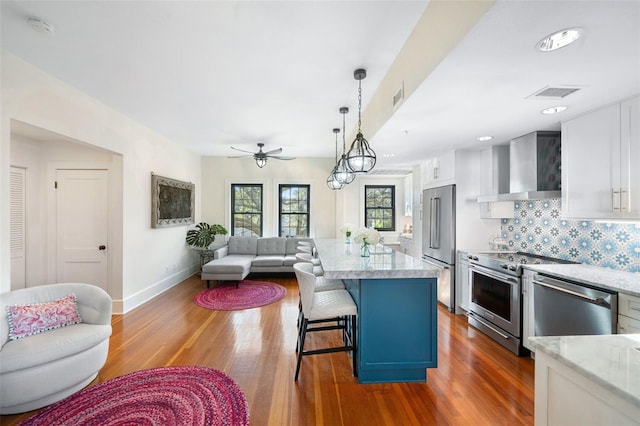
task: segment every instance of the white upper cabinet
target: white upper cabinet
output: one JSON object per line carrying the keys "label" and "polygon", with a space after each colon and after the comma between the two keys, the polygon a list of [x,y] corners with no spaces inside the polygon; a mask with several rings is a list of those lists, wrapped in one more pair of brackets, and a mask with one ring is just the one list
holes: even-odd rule
{"label": "white upper cabinet", "polygon": [[602,108],[562,124],[562,215],[567,218],[607,219],[640,219],[640,140],[639,135],[640,121],[640,96]]}
{"label": "white upper cabinet", "polygon": [[455,164],[456,162],[455,151],[450,151],[442,155],[435,157],[429,159],[421,165],[421,181],[423,189],[437,187],[456,183],[455,182]]}

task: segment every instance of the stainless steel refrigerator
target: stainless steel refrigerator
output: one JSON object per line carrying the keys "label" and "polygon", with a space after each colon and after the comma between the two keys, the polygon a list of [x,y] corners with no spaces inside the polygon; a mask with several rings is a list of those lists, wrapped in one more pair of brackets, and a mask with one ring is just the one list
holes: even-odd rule
{"label": "stainless steel refrigerator", "polygon": [[422,260],[441,269],[441,275],[438,281],[438,301],[445,305],[452,313],[455,309],[455,259],[456,255],[455,238],[455,184],[436,188],[424,190],[422,196]]}

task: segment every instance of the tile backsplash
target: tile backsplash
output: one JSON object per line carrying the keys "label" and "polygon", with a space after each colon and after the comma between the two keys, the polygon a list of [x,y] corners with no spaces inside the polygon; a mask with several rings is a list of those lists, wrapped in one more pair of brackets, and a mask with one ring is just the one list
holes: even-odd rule
{"label": "tile backsplash", "polygon": [[502,237],[507,241],[511,250],[520,251],[558,258],[620,270],[640,273],[640,223],[598,223],[587,220],[561,219],[561,199],[518,201],[514,202],[514,218],[502,219],[501,224]]}

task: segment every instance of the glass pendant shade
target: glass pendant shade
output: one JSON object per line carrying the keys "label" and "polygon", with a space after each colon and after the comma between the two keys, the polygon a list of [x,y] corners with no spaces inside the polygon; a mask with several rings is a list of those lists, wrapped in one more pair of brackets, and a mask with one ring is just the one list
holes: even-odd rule
{"label": "glass pendant shade", "polygon": [[339,190],[343,188],[344,184],[340,183],[336,178],[335,173],[335,166],[331,173],[327,179],[327,185],[330,189],[335,190]]}
{"label": "glass pendant shade", "polygon": [[336,180],[342,184],[345,185],[352,183],[356,177],[355,173],[349,168],[347,161],[346,155],[344,153],[341,158],[336,165],[333,172]]}
{"label": "glass pendant shade", "polygon": [[265,157],[263,158],[256,158],[256,164],[259,168],[263,168],[266,164],[267,162],[267,158]]}
{"label": "glass pendant shade", "polygon": [[326,181],[328,187],[333,190],[339,190],[343,188],[344,184],[337,180],[336,176],[337,162],[337,135],[341,130],[338,128],[333,128],[333,132],[335,135],[335,153],[336,167],[335,165]]}
{"label": "glass pendant shade", "polygon": [[366,76],[366,70],[362,69],[356,69],[354,72],[354,77],[358,82],[358,132],[355,139],[352,143],[350,148],[346,156],[347,167],[354,173],[365,173],[371,171],[374,167],[376,163],[376,155],[369,145],[368,141],[364,137],[361,131],[361,115],[362,95],[361,82]]}
{"label": "glass pendant shade", "polygon": [[371,149],[367,140],[363,136],[359,131],[347,155],[346,161],[349,169],[355,173],[366,173],[373,169],[377,160],[375,152]]}

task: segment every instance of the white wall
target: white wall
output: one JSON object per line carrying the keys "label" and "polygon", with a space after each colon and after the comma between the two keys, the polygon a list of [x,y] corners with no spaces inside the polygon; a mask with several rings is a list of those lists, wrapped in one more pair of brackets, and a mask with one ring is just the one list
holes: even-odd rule
{"label": "white wall", "polygon": [[358,228],[365,226],[364,213],[364,189],[365,185],[395,185],[395,197],[396,210],[395,214],[396,224],[396,231],[381,232],[384,242],[390,244],[398,244],[398,234],[403,232],[405,225],[414,223],[412,216],[404,216],[405,196],[405,181],[404,177],[388,177],[362,174],[357,176],[355,181],[348,185],[340,191],[344,198],[342,209],[338,215],[344,219],[338,223],[338,228],[344,223],[349,223]]}
{"label": "white wall", "polygon": [[11,144],[10,129],[12,119],[62,135],[67,138],[105,149],[121,155],[122,163],[118,165],[115,178],[122,185],[122,209],[114,220],[121,221],[121,234],[114,236],[115,245],[120,245],[122,254],[115,267],[122,272],[113,278],[121,289],[121,295],[114,295],[114,311],[127,311],[179,282],[197,270],[198,264],[196,257],[186,246],[184,240],[187,227],[152,229],[150,225],[151,172],[176,179],[194,182],[196,186],[196,220],[199,220],[201,202],[200,157],[72,87],[67,85],[7,52],[2,51],[2,92],[0,168],[0,291],[8,291],[10,287],[9,224],[9,177]]}
{"label": "white wall", "polygon": [[326,184],[326,179],[334,165],[334,160],[329,158],[300,158],[290,161],[269,160],[265,168],[258,168],[251,158],[232,159],[223,157],[202,157],[202,220],[211,224],[223,224],[230,232],[230,195],[229,191],[231,183],[262,183],[264,194],[264,219],[263,236],[278,236],[278,184],[311,184],[311,218],[310,233],[313,238],[334,238],[337,232],[336,217],[336,199],[340,197],[339,191],[331,191]]}

